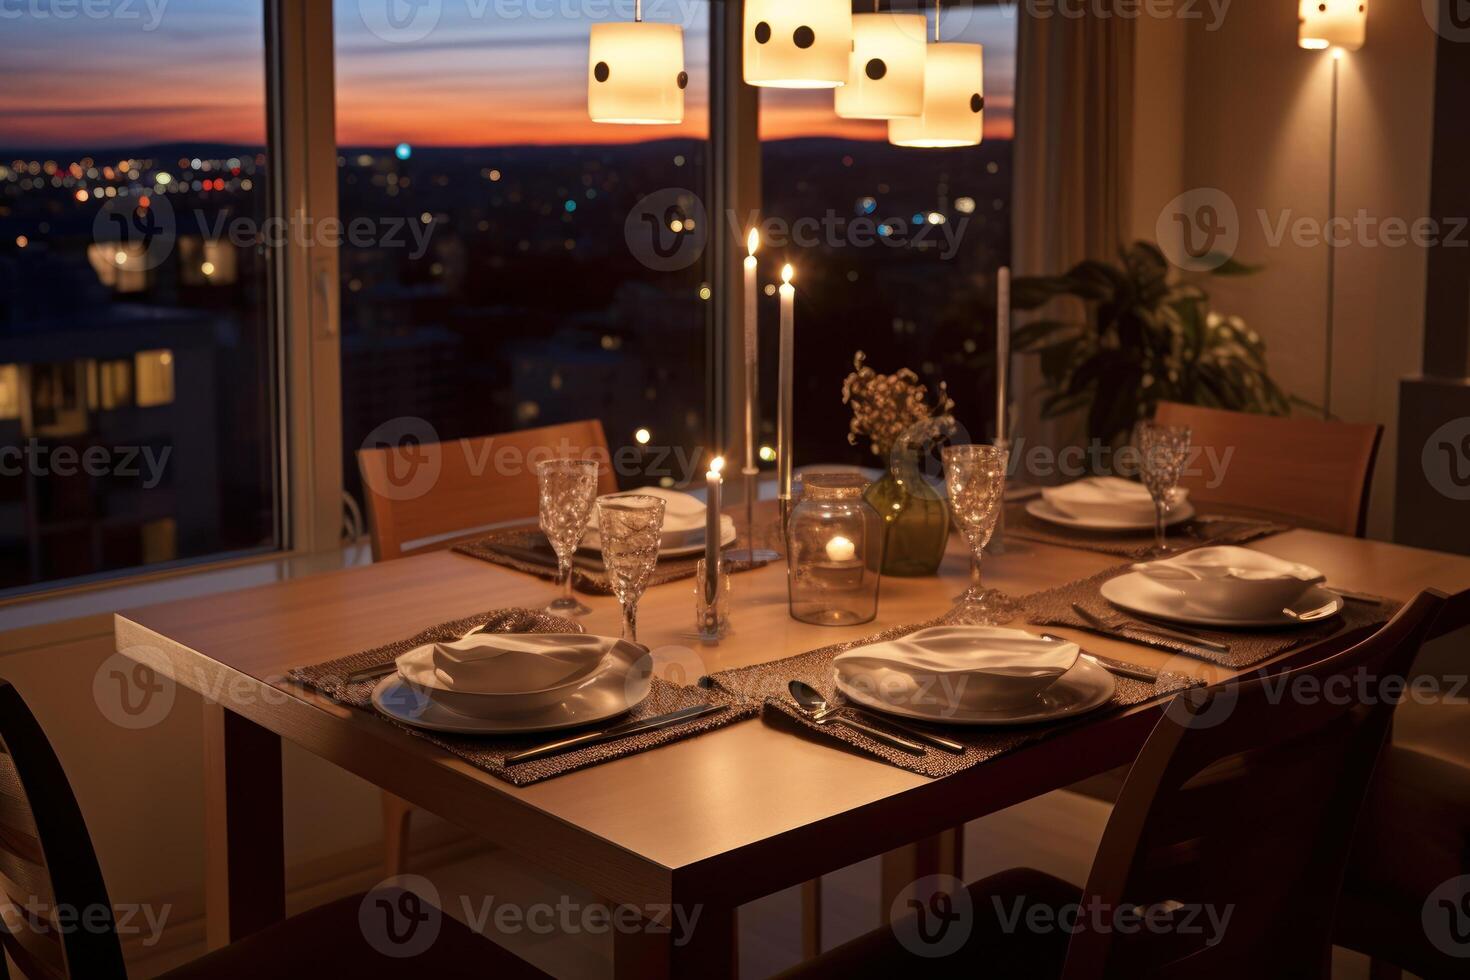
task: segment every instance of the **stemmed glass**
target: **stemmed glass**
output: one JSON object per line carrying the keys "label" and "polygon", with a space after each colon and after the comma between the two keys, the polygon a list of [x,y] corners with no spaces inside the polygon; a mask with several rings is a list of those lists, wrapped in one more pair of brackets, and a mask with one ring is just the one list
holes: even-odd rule
{"label": "stemmed glass", "polygon": [[1135,429],[1134,442],[1141,458],[1141,477],[1153,500],[1155,511],[1156,551],[1165,553],[1171,550],[1166,540],[1166,519],[1173,502],[1173,496],[1187,459],[1191,443],[1191,431],[1188,427],[1163,425],[1150,421],[1139,422]]}
{"label": "stemmed glass", "polygon": [[622,639],[636,643],[636,607],[656,565],[665,511],[665,499],[651,495],[629,494],[597,499],[597,507],[603,556],[613,590],[619,601],[623,616]]}
{"label": "stemmed glass", "polygon": [[549,541],[558,559],[558,580],[563,590],[562,595],[544,608],[550,614],[577,616],[588,614],[591,610],[574,597],[572,577],[572,558],[588,526],[596,498],[599,468],[596,460],[554,459],[538,462],[535,467],[539,483],[539,526]]}
{"label": "stemmed glass", "polygon": [[983,588],[981,577],[981,557],[995,529],[1003,502],[1009,454],[1005,448],[991,445],[958,445],[945,447],[942,451],[952,516],[964,536],[971,551],[971,585],[957,600],[962,620],[973,625],[1001,625],[1013,619],[1018,610],[1014,601],[1000,591]]}

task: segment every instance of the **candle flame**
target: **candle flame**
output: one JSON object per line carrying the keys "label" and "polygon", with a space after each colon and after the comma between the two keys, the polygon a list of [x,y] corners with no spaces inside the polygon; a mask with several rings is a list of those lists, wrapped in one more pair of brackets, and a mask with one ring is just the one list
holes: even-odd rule
{"label": "candle flame", "polygon": [[725,459],[721,456],[717,456],[710,462],[709,472],[716,474],[721,473],[725,465]]}
{"label": "candle flame", "polygon": [[749,234],[747,242],[748,246],[748,251],[751,256],[754,256],[758,249],[760,244],[760,235],[758,229],[752,228]]}
{"label": "candle flame", "polygon": [[791,264],[787,264],[783,266],[782,273],[783,282],[789,285],[794,275],[794,270]]}

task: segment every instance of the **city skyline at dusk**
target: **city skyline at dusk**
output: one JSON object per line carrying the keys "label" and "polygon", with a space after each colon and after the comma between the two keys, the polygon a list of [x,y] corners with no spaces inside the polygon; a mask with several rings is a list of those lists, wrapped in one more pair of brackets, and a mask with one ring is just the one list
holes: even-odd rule
{"label": "city skyline at dusk", "polygon": [[[586,36],[596,18],[546,19],[528,2],[520,17],[494,17],[495,5],[446,0],[434,30],[413,41],[384,39],[382,28],[369,27],[369,0],[335,0],[337,141],[345,146],[390,146],[402,141],[424,146],[582,145],[633,143],[675,137],[705,138],[708,128],[708,16],[691,0],[650,4],[647,16],[684,23],[690,80],[683,125],[646,127],[600,125],[589,121],[585,106]],[[0,146],[33,148],[83,148],[178,142],[260,145],[265,139],[264,51],[259,0],[171,0],[152,21],[146,6],[120,31],[116,20],[24,16],[6,19],[5,59],[0,60]],[[1014,18],[1004,10],[960,8],[944,16],[946,39],[984,42],[987,53],[986,137],[1004,139],[1013,134]],[[884,123],[841,120],[832,111],[830,92],[763,92],[761,137],[768,140],[815,136],[868,140],[886,139]],[[89,57],[55,71],[68,49],[87,49]]]}

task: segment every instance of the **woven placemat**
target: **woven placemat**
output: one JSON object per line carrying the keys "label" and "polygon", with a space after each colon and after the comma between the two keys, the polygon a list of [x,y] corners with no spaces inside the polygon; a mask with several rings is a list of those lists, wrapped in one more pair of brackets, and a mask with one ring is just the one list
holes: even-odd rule
{"label": "woven placemat", "polygon": [[1115,675],[1115,690],[1111,703],[1093,712],[1057,722],[1015,727],[933,726],[905,719],[903,723],[917,729],[929,729],[965,746],[963,756],[932,747],[921,757],[890,747],[842,725],[819,726],[806,719],[789,696],[787,686],[791,680],[802,680],[816,688],[831,704],[845,701],[835,687],[832,660],[839,654],[858,647],[896,639],[918,630],[952,622],[950,613],[933,621],[891,628],[862,639],[834,644],[786,659],[710,674],[712,689],[745,700],[760,699],[767,717],[779,716],[821,738],[837,741],[879,758],[902,769],[936,778],[960,772],[1073,726],[1087,724],[1101,714],[1170,697],[1199,683],[1186,676],[1166,672],[1155,685]]}
{"label": "woven placemat", "polygon": [[1021,597],[1022,615],[1027,623],[1043,626],[1059,626],[1096,632],[1070,607],[1075,602],[1097,615],[1110,626],[1120,626],[1126,638],[1167,649],[1183,655],[1236,669],[1249,667],[1291,650],[1317,643],[1345,631],[1380,625],[1392,617],[1402,603],[1390,599],[1379,599],[1373,602],[1346,601],[1340,616],[1312,625],[1298,625],[1272,630],[1234,630],[1184,626],[1176,628],[1230,646],[1229,652],[1221,653],[1171,640],[1145,638],[1124,624],[1138,620],[1119,611],[1099,594],[1104,582],[1130,572],[1130,566],[1123,565],[1053,589]]}
{"label": "woven placemat", "polygon": [[354,671],[385,664],[421,645],[455,639],[480,626],[491,624],[499,632],[585,632],[579,623],[525,609],[498,609],[431,627],[414,636],[362,652],[289,672],[292,679],[345,705],[371,712],[381,719],[425,739],[494,776],[517,786],[524,786],[711,731],[759,714],[760,706],[722,691],[679,686],[655,677],[648,697],[629,713],[589,727],[593,730],[627,720],[646,718],[701,704],[723,704],[727,710],[670,727],[511,766],[503,762],[508,756],[557,739],[578,734],[578,730],[510,736],[455,735],[421,730],[377,714],[370,700],[378,679],[347,684],[344,679]]}
{"label": "woven placemat", "polygon": [[[535,527],[522,527],[494,532],[473,542],[455,546],[452,550],[458,553],[554,581],[557,575],[557,558],[543,533]],[[579,552],[574,558],[572,569],[573,587],[579,592],[596,595],[613,595],[606,570],[601,560]],[[648,584],[652,586],[694,577],[698,561],[705,557],[701,551],[696,555],[659,559]],[[740,572],[763,566],[768,563],[725,559],[724,566],[728,572]]]}
{"label": "woven placemat", "polygon": [[[1025,501],[1007,505],[1004,529],[1006,535],[1019,539],[1131,558],[1144,558],[1151,554],[1155,544],[1153,531],[1090,531],[1066,528],[1040,519],[1027,512]],[[1201,515],[1168,528],[1169,544],[1182,550],[1211,545],[1240,545],[1291,530],[1291,525],[1270,520],[1240,515]]]}

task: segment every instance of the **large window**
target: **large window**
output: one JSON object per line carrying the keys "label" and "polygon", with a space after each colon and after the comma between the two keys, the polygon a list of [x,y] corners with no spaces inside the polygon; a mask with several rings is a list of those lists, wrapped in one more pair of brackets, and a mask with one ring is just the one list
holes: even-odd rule
{"label": "large window", "polygon": [[[943,39],[985,45],[985,136],[980,146],[956,149],[904,149],[887,143],[887,123],[845,120],[834,115],[832,92],[761,90],[764,213],[789,239],[782,252],[799,269],[795,439],[800,463],[839,461],[877,465],[866,445],[851,448],[845,440],[849,415],[840,398],[841,385],[859,348],[880,373],[909,366],[931,383],[947,380],[958,418],[977,441],[992,433],[995,272],[1010,261],[1013,105],[1016,21],[1013,8],[946,6],[942,24]],[[776,316],[773,282],[767,284],[763,322],[773,332]],[[769,362],[761,384],[773,392],[775,364]],[[895,9],[922,10],[922,5],[898,4]],[[771,331],[763,342],[776,343]]]}
{"label": "large window", "polygon": [[104,573],[273,546],[277,543],[273,365],[265,254],[256,244],[267,200],[263,18],[261,0],[175,0],[161,4],[5,4],[0,22],[0,591],[21,590]]}
{"label": "large window", "polygon": [[[629,215],[656,214],[688,233],[701,221],[707,174],[709,7],[703,3],[646,3],[645,19],[682,23],[689,80],[683,126],[595,125],[586,113],[589,27],[616,8],[547,4],[431,4],[420,18],[381,22],[366,5],[337,0],[337,104],[341,216],[366,234],[343,249],[341,268],[344,472],[349,491],[359,485],[353,454],[368,441],[401,432],[447,440],[586,418],[602,419],[613,448],[640,444],[689,450],[704,444],[707,334],[712,297],[705,257],[674,268],[644,247],[650,230]],[[682,475],[675,466],[620,475],[627,482]]]}

